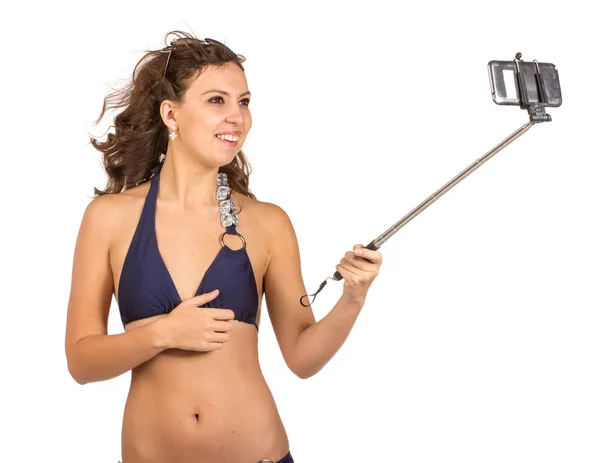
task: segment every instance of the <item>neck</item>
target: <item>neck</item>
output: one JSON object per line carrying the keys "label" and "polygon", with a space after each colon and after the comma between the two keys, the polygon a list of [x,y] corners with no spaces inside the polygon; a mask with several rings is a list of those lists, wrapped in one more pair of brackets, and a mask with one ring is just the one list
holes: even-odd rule
{"label": "neck", "polygon": [[175,202],[182,209],[187,210],[205,208],[218,208],[219,202],[216,198],[218,168],[204,166],[197,162],[193,162],[183,156],[176,157],[171,154],[166,155],[160,174],[160,196],[164,199]]}

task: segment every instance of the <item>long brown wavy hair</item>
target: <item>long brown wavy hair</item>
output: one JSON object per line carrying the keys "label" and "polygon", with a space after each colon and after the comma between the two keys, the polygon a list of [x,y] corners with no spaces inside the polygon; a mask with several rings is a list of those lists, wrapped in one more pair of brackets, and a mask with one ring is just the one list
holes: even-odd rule
{"label": "long brown wavy hair", "polygon": [[[98,124],[108,109],[122,110],[114,118],[114,133],[109,133],[104,142],[90,136],[91,144],[103,154],[102,164],[108,176],[105,190],[94,189],[94,196],[122,192],[151,178],[151,169],[160,162],[161,154],[166,153],[168,142],[168,131],[160,115],[160,103],[165,100],[180,101],[194,77],[208,65],[220,66],[230,62],[236,63],[243,70],[244,56],[235,53],[227,46],[213,39],[199,39],[188,33],[180,31],[171,31],[165,35],[165,48],[157,50],[147,50],[135,66],[131,81],[126,87],[109,92],[105,97],[101,113],[94,125]],[[249,179],[251,168],[243,152],[239,151],[231,163],[218,169],[227,175],[229,186],[243,195],[256,199],[249,189]],[[172,35],[176,37],[167,45],[168,38]]]}

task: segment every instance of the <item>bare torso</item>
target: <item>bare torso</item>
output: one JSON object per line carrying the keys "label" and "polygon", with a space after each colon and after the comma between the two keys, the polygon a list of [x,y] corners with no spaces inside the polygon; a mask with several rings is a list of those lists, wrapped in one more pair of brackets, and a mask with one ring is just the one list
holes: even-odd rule
{"label": "bare torso", "polygon": [[[288,439],[273,398],[260,369],[258,358],[258,334],[255,326],[234,320],[229,340],[222,349],[210,352],[197,352],[169,349],[132,370],[131,384],[124,412],[122,434],[122,463],[230,463],[253,463],[266,458],[277,461],[289,451]],[[156,217],[156,229],[160,252],[183,301],[192,297],[207,268],[221,247],[219,237],[225,231],[220,225],[218,207],[208,208],[182,213],[169,204],[163,204],[159,196]],[[268,259],[268,241],[263,218],[265,204],[234,193],[232,197],[237,207],[239,219],[238,231],[246,240],[248,253],[255,275],[259,297],[259,312],[256,321],[259,325],[263,291],[263,281]],[[109,254],[116,296],[123,263],[137,225],[149,186],[148,182],[117,195],[114,220],[119,224],[112,238]],[[160,315],[128,323],[124,330],[131,330],[164,316]],[[235,250],[241,247],[240,239],[226,234],[225,244]]]}

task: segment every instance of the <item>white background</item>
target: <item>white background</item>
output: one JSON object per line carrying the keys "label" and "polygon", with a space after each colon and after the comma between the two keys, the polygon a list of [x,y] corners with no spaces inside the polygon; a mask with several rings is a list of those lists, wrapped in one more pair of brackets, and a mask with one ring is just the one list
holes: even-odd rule
{"label": "white background", "polygon": [[[165,33],[176,28],[219,40],[245,56],[255,124],[244,148],[253,169],[250,186],[259,199],[280,205],[290,215],[298,237],[307,292],[313,293],[352,244],[366,244],[528,120],[525,110],[493,104],[487,74],[488,60],[510,60],[520,51],[525,59],[556,63],[563,90],[563,107],[548,110],[554,121],[534,127],[423,212],[382,247],[384,263],[353,331],[338,355],[317,375],[307,380],[297,379],[285,366],[264,309],[259,344],[261,364],[289,434],[292,453],[298,463],[383,461],[390,462],[600,462],[600,322],[598,218],[598,24],[585,2],[485,2],[486,6],[457,2],[412,2],[402,5],[380,2],[210,2],[11,3],[12,14],[1,12],[2,156],[0,191],[2,242],[2,356],[0,461],[114,462],[120,459],[121,421],[130,375],[80,387],[68,374],[63,343],[74,246],[82,215],[96,187],[105,186],[99,155],[89,144],[88,131],[99,136],[106,126],[93,127],[106,91],[128,77],[145,49],[162,47]],[[312,307],[321,319],[339,298],[343,284],[330,281]],[[122,331],[116,306],[112,305],[109,332]],[[184,20],[154,19],[173,15]]]}

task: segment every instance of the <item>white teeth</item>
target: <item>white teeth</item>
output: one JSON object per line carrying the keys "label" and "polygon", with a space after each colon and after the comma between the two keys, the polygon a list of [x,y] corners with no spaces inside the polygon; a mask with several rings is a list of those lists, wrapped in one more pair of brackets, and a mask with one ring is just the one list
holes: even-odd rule
{"label": "white teeth", "polygon": [[219,134],[218,133],[217,138],[225,140],[232,142],[237,142],[239,139],[239,135],[223,134]]}

